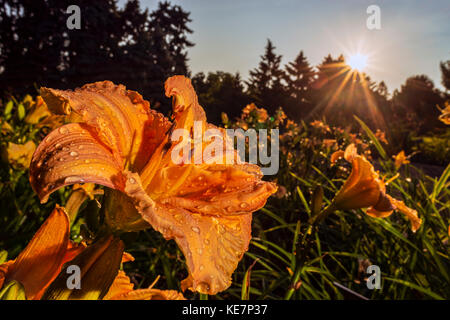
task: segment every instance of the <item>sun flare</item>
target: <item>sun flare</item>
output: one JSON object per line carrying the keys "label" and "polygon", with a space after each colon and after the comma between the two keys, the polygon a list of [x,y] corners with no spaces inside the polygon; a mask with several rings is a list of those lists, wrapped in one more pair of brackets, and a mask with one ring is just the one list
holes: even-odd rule
{"label": "sun flare", "polygon": [[367,64],[367,56],[359,53],[353,55],[351,55],[348,60],[348,64],[353,70],[362,71],[366,68]]}

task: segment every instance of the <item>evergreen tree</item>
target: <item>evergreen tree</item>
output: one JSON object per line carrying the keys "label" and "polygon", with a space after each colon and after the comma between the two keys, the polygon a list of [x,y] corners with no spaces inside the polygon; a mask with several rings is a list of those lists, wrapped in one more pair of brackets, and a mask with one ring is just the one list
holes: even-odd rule
{"label": "evergreen tree", "polygon": [[[164,2],[152,13],[142,10],[138,0],[128,0],[123,9],[119,9],[115,0],[0,0],[0,94],[9,88],[11,92],[18,93],[30,92],[34,87],[46,86],[60,88],[72,88],[92,81],[111,80],[143,93],[145,97],[153,102],[164,102],[168,105],[168,100],[164,98],[163,84],[167,77],[174,74],[188,74],[186,49],[194,45],[187,40],[187,35],[192,32],[186,25],[190,22],[189,15],[179,6]],[[69,16],[66,12],[68,5],[78,5],[81,10],[81,29],[69,30],[65,24]]]}
{"label": "evergreen tree", "polygon": [[449,90],[450,92],[450,60],[445,61],[447,62],[441,62],[440,65],[441,72],[442,84],[448,92]]}
{"label": "evergreen tree", "polygon": [[224,112],[232,119],[240,116],[242,109],[252,100],[244,93],[244,86],[240,76],[238,73],[234,75],[229,73],[219,71],[217,72],[209,73],[206,77],[204,73],[197,73],[192,79],[193,85],[198,95],[199,102],[205,109],[208,116],[208,121],[218,125],[221,125],[221,113]]}
{"label": "evergreen tree", "polygon": [[297,119],[308,114],[312,107],[311,100],[311,84],[314,79],[314,71],[301,50],[299,54],[293,62],[289,62],[285,67],[286,73],[285,80],[287,84],[287,89],[286,91],[290,101],[287,104],[285,110],[288,116],[294,119]]}
{"label": "evergreen tree", "polygon": [[439,90],[435,88],[432,80],[425,75],[418,75],[408,78],[406,81],[400,88],[400,90],[395,90],[393,94],[393,106],[396,116],[405,120],[406,119],[412,125],[414,130],[420,134],[423,134],[436,128],[441,128],[446,127],[437,119],[440,113],[436,106],[442,106],[445,100],[444,96]]}
{"label": "evergreen tree", "polygon": [[285,99],[285,89],[282,82],[285,77],[285,74],[280,65],[282,56],[275,53],[275,48],[270,40],[268,40],[265,50],[265,54],[261,58],[258,68],[250,71],[250,76],[248,82],[248,91],[250,96],[256,104],[267,109],[272,115],[278,107],[283,106]]}

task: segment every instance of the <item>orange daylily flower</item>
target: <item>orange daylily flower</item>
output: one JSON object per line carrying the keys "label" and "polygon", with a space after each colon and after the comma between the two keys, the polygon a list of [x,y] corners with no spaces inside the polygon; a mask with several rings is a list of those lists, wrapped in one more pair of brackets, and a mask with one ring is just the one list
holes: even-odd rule
{"label": "orange daylily flower", "polygon": [[125,271],[119,270],[118,274],[115,279],[106,295],[103,298],[103,300],[185,300],[184,296],[179,292],[175,290],[165,290],[153,289],[153,285],[146,289],[134,289],[134,284],[131,283],[130,278],[126,276]]}
{"label": "orange daylily flower", "polygon": [[395,161],[395,165],[396,169],[398,169],[402,166],[400,165],[409,164],[410,162],[406,156],[404,151],[402,150],[395,156],[393,156],[393,157]]}
{"label": "orange daylily flower", "polygon": [[36,148],[34,141],[29,141],[24,144],[16,144],[9,141],[7,148],[3,150],[3,156],[4,160],[8,162],[12,167],[19,169],[25,169],[29,167],[33,154]]}
{"label": "orange daylily flower", "polygon": [[350,144],[345,151],[340,150],[332,154],[331,159],[332,163],[343,157],[352,164],[352,170],[350,175],[333,200],[335,207],[342,210],[348,210],[362,208],[367,208],[366,213],[373,217],[383,218],[391,215],[395,209],[405,214],[411,222],[411,228],[414,233],[420,226],[422,221],[418,216],[417,211],[406,206],[403,201],[396,200],[385,193],[385,183],[379,177],[371,163],[363,156],[358,155],[354,144]]}
{"label": "orange daylily flower", "polygon": [[266,121],[268,117],[268,115],[267,111],[263,108],[259,108],[253,103],[246,105],[246,107],[242,110],[241,119],[243,120],[247,119],[253,111],[255,112],[255,116],[257,121],[261,123]]}
{"label": "orange daylily flower", "polygon": [[61,271],[63,264],[71,260],[84,250],[84,245],[73,244],[69,239],[69,219],[67,214],[63,208],[57,206],[40,228],[26,247],[15,260],[6,262],[0,266],[0,289],[5,284],[14,280],[20,282],[23,286],[28,300],[35,300],[40,299],[45,290]]}
{"label": "orange daylily flower", "polygon": [[[89,182],[103,185],[112,189],[107,193],[105,209],[107,217],[125,230],[146,228],[150,225],[167,239],[175,239],[186,258],[190,276],[182,282],[182,287],[208,294],[214,294],[227,288],[231,283],[231,275],[248,247],[251,235],[251,221],[253,212],[263,207],[268,197],[276,191],[276,184],[261,181],[262,174],[258,166],[246,163],[236,164],[217,164],[204,159],[199,163],[193,164],[187,163],[177,164],[172,161],[172,152],[180,143],[170,141],[171,132],[179,128],[192,132],[195,123],[200,123],[202,134],[208,127],[222,130],[207,123],[203,108],[199,105],[196,94],[189,79],[182,76],[174,76],[167,80],[165,86],[166,96],[173,97],[173,123],[150,107],[140,94],[108,81],[89,84],[73,91],[65,91],[42,88],[41,93],[50,110],[55,113],[68,115],[74,123],[67,124],[51,132],[39,145],[33,157],[30,174],[30,183],[43,202],[57,189],[70,184]],[[225,150],[224,155],[231,152],[236,158],[236,151]],[[203,142],[203,148],[208,147],[210,143]]]}

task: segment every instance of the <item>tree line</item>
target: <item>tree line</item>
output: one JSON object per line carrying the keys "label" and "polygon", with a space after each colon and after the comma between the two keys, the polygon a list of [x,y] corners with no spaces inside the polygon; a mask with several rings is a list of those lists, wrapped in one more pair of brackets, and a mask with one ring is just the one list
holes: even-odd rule
{"label": "tree line", "polygon": [[[162,1],[153,12],[142,9],[138,0],[128,0],[122,8],[118,7],[117,0],[0,0],[0,92],[4,94],[23,94],[42,86],[62,88],[74,88],[85,83],[107,79],[142,93],[151,103],[153,107],[169,110],[169,101],[163,97],[163,84],[166,78],[175,74],[190,76],[199,96],[200,103],[205,107],[210,121],[219,124],[221,112],[226,112],[229,117],[237,117],[246,104],[253,102],[272,113],[281,106],[289,118],[298,121],[325,118],[329,123],[344,126],[348,125],[354,114],[373,127],[388,131],[401,140],[402,133],[411,131],[420,134],[443,129],[444,125],[437,120],[439,109],[449,97],[450,83],[450,61],[441,62],[442,83],[446,90],[442,91],[435,87],[431,79],[425,75],[418,75],[408,78],[402,86],[391,94],[383,81],[376,83],[366,74],[355,72],[348,67],[343,56],[333,57],[328,54],[318,66],[312,66],[302,50],[294,60],[282,65],[282,56],[277,53],[272,41],[268,40],[263,54],[256,68],[250,71],[248,79],[244,81],[239,73],[233,74],[221,71],[191,75],[188,65],[188,49],[194,45],[187,37],[193,32],[189,27],[190,14],[177,5]],[[66,25],[67,7],[74,4],[82,8],[81,29],[69,30]]]}

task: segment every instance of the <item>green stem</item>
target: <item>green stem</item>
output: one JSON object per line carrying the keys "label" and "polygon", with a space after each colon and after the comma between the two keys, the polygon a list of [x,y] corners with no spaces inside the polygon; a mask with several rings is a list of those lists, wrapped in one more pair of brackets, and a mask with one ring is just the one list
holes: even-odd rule
{"label": "green stem", "polygon": [[316,215],[310,218],[308,222],[313,227],[320,224],[327,216],[333,213],[336,209],[336,208],[333,202],[332,203]]}
{"label": "green stem", "polygon": [[303,238],[302,243],[307,245],[304,248],[303,253],[298,262],[296,266],[290,287],[286,293],[285,300],[290,300],[295,291],[296,291],[295,286],[298,281],[299,281],[301,272],[303,268],[305,257],[310,248],[311,242],[307,241],[308,236],[315,228],[318,225],[329,215],[333,213],[336,209],[333,202],[316,215],[310,218],[309,223],[310,224]]}

